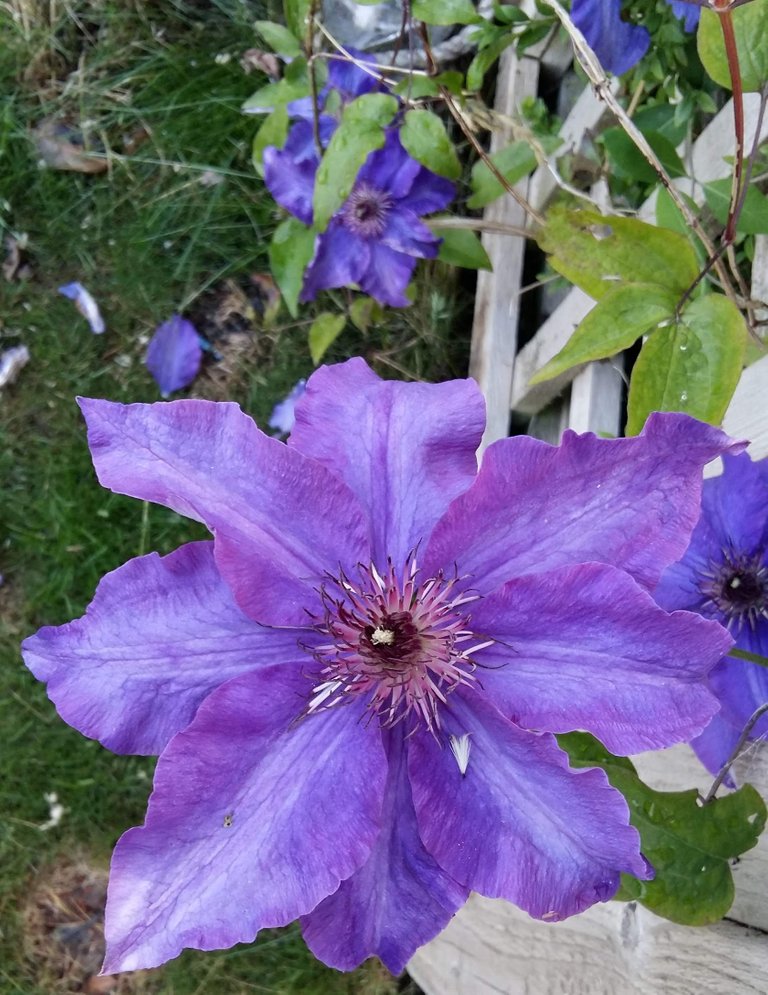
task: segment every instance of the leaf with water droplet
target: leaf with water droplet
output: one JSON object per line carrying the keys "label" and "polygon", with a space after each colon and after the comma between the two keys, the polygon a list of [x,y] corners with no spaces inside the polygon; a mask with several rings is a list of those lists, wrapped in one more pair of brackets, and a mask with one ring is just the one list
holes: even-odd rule
{"label": "leaf with water droplet", "polygon": [[758,792],[749,784],[702,807],[696,789],[676,792],[656,791],[641,781],[629,759],[613,756],[593,737],[584,732],[558,736],[559,745],[568,753],[572,768],[602,767],[610,782],[626,799],[630,808],[630,820],[640,834],[642,853],[655,869],[655,878],[650,881],[640,881],[629,875],[622,875],[622,885],[616,899],[638,901],[657,914],[674,922],[689,925],[703,925],[715,922],[727,914],[735,893],[729,861],[754,847],[765,825],[766,807]]}
{"label": "leaf with water droplet", "polygon": [[683,311],[679,321],[653,332],[644,344],[632,372],[628,404],[627,434],[639,434],[651,411],[682,411],[715,425],[720,423],[738,382],[744,363],[747,336],[744,318],[736,306],[723,295],[707,294],[691,302]]}
{"label": "leaf with water droplet", "polygon": [[406,113],[404,122],[400,131],[400,139],[403,146],[411,156],[434,173],[452,179],[457,179],[461,174],[461,167],[454,147],[440,118],[433,112],[426,110],[411,110]]}
{"label": "leaf with water droplet", "polygon": [[396,98],[387,94],[374,93],[362,95],[348,104],[343,112],[341,121],[330,141],[317,170],[313,202],[315,228],[319,231],[323,231],[333,215],[350,194],[360,169],[371,152],[382,147],[385,140],[384,129],[391,121],[399,108]]}

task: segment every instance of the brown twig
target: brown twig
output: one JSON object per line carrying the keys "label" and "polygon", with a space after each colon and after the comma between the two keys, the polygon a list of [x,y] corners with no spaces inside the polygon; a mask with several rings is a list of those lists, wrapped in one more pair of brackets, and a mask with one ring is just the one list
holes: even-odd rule
{"label": "brown twig", "polygon": [[728,774],[732,765],[740,755],[747,740],[752,730],[759,719],[768,712],[768,701],[755,710],[743,729],[741,734],[729,758],[720,770],[708,792],[702,801],[703,806],[709,804],[714,798],[719,788]]}

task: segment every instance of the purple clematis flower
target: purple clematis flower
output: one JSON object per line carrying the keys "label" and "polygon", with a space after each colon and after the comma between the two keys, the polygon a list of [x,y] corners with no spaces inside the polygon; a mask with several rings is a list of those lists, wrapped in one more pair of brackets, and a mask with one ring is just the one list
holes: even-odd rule
{"label": "purple clematis flower", "polygon": [[[313,300],[320,290],[355,285],[383,304],[406,307],[410,302],[405,294],[418,258],[435,258],[441,241],[421,220],[420,216],[444,209],[456,193],[453,183],[431,172],[409,156],[401,144],[397,129],[388,129],[384,146],[369,155],[360,172],[351,194],[316,241],[314,256],[306,270],[301,297],[304,301]],[[278,202],[306,224],[312,222],[312,202],[317,159],[306,157],[307,130],[311,134],[311,125],[302,121],[294,125],[284,150],[266,149],[264,156],[264,174],[267,187]]]}
{"label": "purple clematis flower", "polygon": [[679,414],[653,415],[640,437],[613,441],[568,432],[559,448],[522,436],[491,445],[478,472],[475,453],[484,428],[484,401],[472,380],[431,385],[382,381],[358,359],[318,370],[309,381],[287,446],[263,434],[236,404],[189,400],[151,405],[82,400],[96,471],[104,487],[166,506],[208,524],[214,539],[135,559],[104,578],[85,617],[58,628],[45,628],[24,643],[25,659],[67,722],[119,753],[161,753],[145,824],[124,834],[114,854],[106,919],[107,973],[158,965],[188,947],[211,949],[253,939],[258,930],[300,918],[307,943],[320,960],[344,970],[376,954],[394,973],[446,924],[471,891],[507,899],[548,922],[570,916],[615,894],[621,872],[650,877],[626,803],[600,769],[572,770],[553,734],[579,729],[591,732],[616,754],[659,748],[697,735],[718,708],[705,675],[733,643],[724,628],[693,613],[666,613],[649,596],[664,569],[682,556],[698,515],[702,465],[737,447],[720,431]]}
{"label": "purple clematis flower", "polygon": [[[621,75],[633,67],[649,50],[651,39],[648,30],[644,27],[622,19],[622,0],[573,0],[571,7],[572,19],[596,54],[604,69],[616,75]],[[695,29],[699,19],[700,10],[695,0],[667,0],[678,18],[683,19],[685,30],[689,32]]]}
{"label": "purple clematis flower", "polygon": [[158,327],[148,345],[145,361],[148,369],[160,388],[161,394],[165,399],[172,393],[189,385],[199,374],[203,353],[199,334],[192,323],[175,313],[171,318]]}
{"label": "purple clematis flower", "polygon": [[[715,619],[728,628],[738,648],[768,657],[768,460],[753,462],[747,454],[724,457],[723,475],[704,482],[701,517],[684,557],[665,572],[655,593],[656,600],[668,610],[685,609],[699,612],[707,618]],[[744,660],[726,657],[715,667],[710,677],[711,687],[723,706],[721,711],[703,733],[691,743],[707,770],[717,773],[730,756],[748,719],[758,707],[768,701],[768,669]],[[752,739],[768,736],[768,717],[763,717],[753,729]]]}

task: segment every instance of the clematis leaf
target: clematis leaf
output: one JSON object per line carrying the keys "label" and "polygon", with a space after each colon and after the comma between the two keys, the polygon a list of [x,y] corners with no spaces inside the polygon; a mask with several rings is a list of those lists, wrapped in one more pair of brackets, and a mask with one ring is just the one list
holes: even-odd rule
{"label": "clematis leaf", "polygon": [[[743,88],[745,92],[758,92],[768,81],[768,47],[765,42],[768,32],[768,4],[761,2],[747,4],[731,10]],[[710,10],[702,9],[697,38],[699,55],[706,71],[715,82],[731,90],[731,80],[719,15]]]}
{"label": "clematis leaf", "polygon": [[311,0],[283,0],[283,9],[286,22],[290,31],[297,37],[302,37],[306,34],[308,17],[311,7]]}
{"label": "clematis leaf", "polygon": [[681,295],[690,287],[698,276],[699,268],[694,249],[689,240],[679,233],[657,227],[632,218],[606,216],[591,210],[555,208],[549,211],[538,238],[539,245],[548,254],[551,265],[561,274],[597,300],[606,295],[618,282],[655,284]]}
{"label": "clematis leaf", "polygon": [[384,314],[384,310],[378,302],[369,296],[362,296],[355,299],[351,304],[349,308],[349,318],[358,330],[365,333],[370,325],[380,322],[383,318]]}
{"label": "clematis leaf", "polygon": [[274,52],[284,57],[294,58],[302,54],[301,46],[294,34],[283,25],[276,22],[259,20],[254,22],[255,29]]}
{"label": "clematis leaf", "polygon": [[481,269],[492,270],[492,265],[487,253],[476,233],[466,229],[440,229],[438,233],[443,239],[439,249],[438,258],[446,263],[472,269]]}
{"label": "clematis leaf", "polygon": [[259,175],[263,177],[263,156],[265,148],[272,146],[281,150],[287,138],[289,123],[289,116],[286,106],[279,106],[270,114],[266,117],[254,138],[252,148],[252,160],[254,167]]}
{"label": "clematis leaf", "polygon": [[[601,136],[609,161],[614,173],[617,177],[631,182],[654,183],[658,182],[658,175],[623,129],[618,126],[605,131]],[[646,130],[644,134],[649,143],[658,156],[670,177],[674,178],[684,176],[687,172],[671,140],[659,132]]]}
{"label": "clematis leaf", "polygon": [[651,411],[681,411],[713,424],[719,424],[732,397],[744,363],[747,336],[744,318],[736,306],[723,295],[709,294],[690,303],[682,313],[680,321],[658,330],[645,342],[633,370],[629,392],[627,434],[638,434]]}
{"label": "clematis leaf", "polygon": [[414,0],[411,11],[413,18],[435,25],[471,24],[483,21],[471,0]]}
{"label": "clematis leaf", "polygon": [[291,217],[283,221],[276,229],[268,250],[271,271],[279,287],[290,314],[296,318],[298,298],[302,286],[304,270],[312,257],[315,241],[315,232],[301,223],[298,219]]}
{"label": "clematis leaf", "polygon": [[286,69],[285,77],[278,81],[267,84],[258,90],[244,102],[241,109],[243,113],[252,114],[268,113],[293,101],[309,94],[309,80],[307,72],[306,60],[302,58],[295,58]]}
{"label": "clematis leaf", "polygon": [[[741,234],[759,234],[768,233],[768,197],[754,186],[750,186],[747,191],[742,212],[737,223],[737,231]],[[707,204],[719,223],[726,225],[731,199],[731,178],[721,179],[703,185],[704,192]]]}
{"label": "clematis leaf", "polygon": [[334,314],[330,312],[324,312],[315,319],[310,327],[308,335],[308,342],[310,353],[313,363],[318,366],[327,350],[341,333],[346,323],[345,315]]}
{"label": "clematis leaf", "polygon": [[597,359],[607,358],[628,347],[637,339],[674,313],[677,297],[667,289],[651,284],[621,284],[608,292],[587,315],[561,351],[530,379],[532,384],[548,380],[575,366]]}
{"label": "clematis leaf", "polygon": [[324,230],[332,216],[350,194],[359,171],[371,152],[382,147],[385,140],[384,130],[397,112],[398,104],[395,97],[379,93],[363,94],[348,104],[344,109],[341,121],[330,141],[317,171],[313,201],[314,221],[319,231]]}
{"label": "clematis leaf", "polygon": [[[510,184],[514,184],[535,169],[537,164],[536,156],[528,143],[523,141],[516,141],[490,156],[491,161]],[[471,185],[472,193],[467,202],[467,206],[472,209],[484,207],[505,192],[502,184],[483,161],[478,161],[473,167],[471,174]]]}
{"label": "clematis leaf", "polygon": [[461,175],[461,167],[454,147],[439,116],[429,110],[411,110],[406,113],[404,122],[400,131],[400,139],[403,146],[412,157],[436,174],[455,180]]}
{"label": "clematis leaf", "polygon": [[567,751],[572,766],[578,768],[599,766],[604,769],[612,785],[623,794],[630,808],[630,821],[640,833],[643,854],[655,869],[654,880],[641,881],[625,873],[617,899],[638,901],[667,920],[686,925],[704,925],[715,922],[726,914],[733,901],[734,887],[729,861],[754,847],[765,825],[767,808],[758,793],[750,784],[703,807],[698,801],[698,791],[663,792],[654,790],[641,781],[629,759],[612,756],[597,740],[585,733],[572,733],[558,737],[559,745]]}

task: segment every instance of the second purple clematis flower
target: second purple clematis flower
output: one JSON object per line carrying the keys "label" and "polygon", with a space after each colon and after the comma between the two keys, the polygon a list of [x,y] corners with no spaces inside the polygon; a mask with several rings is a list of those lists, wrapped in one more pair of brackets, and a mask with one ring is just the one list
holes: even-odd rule
{"label": "second purple clematis flower", "polygon": [[484,402],[471,380],[435,385],[383,382],[360,360],[316,371],[296,409],[296,424],[287,446],[263,434],[235,404],[190,401],[126,406],[98,400],[82,400],[97,474],[104,487],[166,506],[207,524],[214,539],[133,560],[104,578],[85,617],[27,639],[24,657],[66,721],[117,752],[161,753],[145,824],[124,834],[113,858],[106,920],[107,972],[155,966],[189,947],[212,949],[252,940],[258,931],[300,918],[306,941],[320,960],[346,970],[375,954],[398,973],[415,950],[443,928],[471,890],[508,900],[546,921],[563,919],[615,894],[621,873],[650,876],[625,801],[599,769],[572,770],[553,734],[586,729],[619,755],[663,747],[699,734],[718,707],[705,682],[708,671],[733,643],[721,625],[687,612],[667,614],[649,596],[664,569],[682,556],[698,515],[702,465],[733,446],[722,432],[680,414],[653,415],[640,437],[616,441],[568,433],[558,448],[521,436],[491,445],[478,472],[475,454],[484,428]]}
{"label": "second purple clematis flower", "polygon": [[[724,457],[723,476],[708,479],[704,485],[701,517],[685,556],[666,571],[655,594],[657,601],[668,610],[684,609],[696,611],[720,622],[728,628],[738,648],[768,657],[768,460],[753,462],[747,454]],[[768,669],[749,661],[728,657],[719,662],[711,675],[711,686],[723,707],[703,734],[691,743],[699,758],[710,771],[716,774],[729,758],[747,721],[758,707],[768,702]],[[768,736],[768,717],[764,717],[753,729],[752,738]]]}

